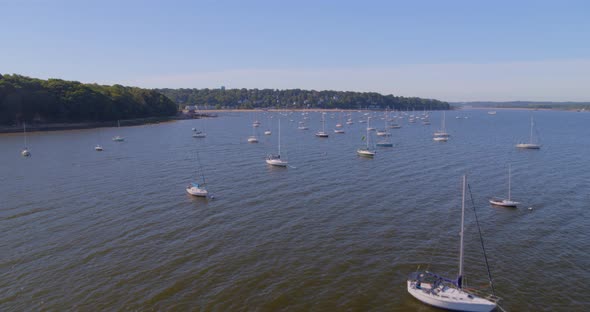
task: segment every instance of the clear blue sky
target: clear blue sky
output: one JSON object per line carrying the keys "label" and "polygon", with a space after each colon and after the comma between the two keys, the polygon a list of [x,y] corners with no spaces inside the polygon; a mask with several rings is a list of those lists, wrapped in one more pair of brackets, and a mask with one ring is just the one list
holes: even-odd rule
{"label": "clear blue sky", "polygon": [[326,89],[368,91],[408,96],[428,97],[451,101],[472,100],[561,100],[590,101],[590,1],[342,1],[126,1],[0,0],[3,26],[0,31],[0,73],[16,73],[42,78],[50,77],[106,84],[116,83],[146,87],[173,87],[284,88]]}

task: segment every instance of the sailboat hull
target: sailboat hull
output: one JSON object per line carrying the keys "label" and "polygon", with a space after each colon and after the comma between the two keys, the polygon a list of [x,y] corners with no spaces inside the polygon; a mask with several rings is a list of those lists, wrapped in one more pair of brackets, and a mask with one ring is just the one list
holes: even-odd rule
{"label": "sailboat hull", "polygon": [[287,167],[288,163],[289,162],[278,159],[268,159],[267,158],[266,163],[273,166],[283,167]]}
{"label": "sailboat hull", "polygon": [[508,207],[512,208],[516,208],[519,203],[514,201],[503,199],[490,199],[489,201],[491,205],[495,206]]}
{"label": "sailboat hull", "polygon": [[208,193],[208,191],[204,189],[199,188],[192,186],[194,187],[187,187],[187,189],[186,190],[188,194],[199,197],[207,197]]}
{"label": "sailboat hull", "polygon": [[357,154],[360,156],[372,158],[374,157],[376,153],[374,151],[363,149],[359,149],[358,151],[357,149]]}
{"label": "sailboat hull", "polygon": [[489,300],[472,295],[460,289],[446,287],[434,289],[431,289],[432,284],[422,283],[417,289],[415,281],[409,280],[407,282],[407,290],[412,296],[422,302],[435,307],[449,310],[462,311],[485,312],[491,311],[496,308],[496,304]]}
{"label": "sailboat hull", "polygon": [[517,148],[526,149],[540,149],[541,147],[541,146],[537,144],[527,143],[521,143],[516,145]]}

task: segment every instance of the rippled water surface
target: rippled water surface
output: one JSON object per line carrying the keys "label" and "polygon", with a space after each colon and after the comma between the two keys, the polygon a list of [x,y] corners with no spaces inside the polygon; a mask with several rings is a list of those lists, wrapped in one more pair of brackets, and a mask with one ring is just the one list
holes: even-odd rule
{"label": "rippled water surface", "polygon": [[[300,111],[283,117],[276,113],[225,113],[214,119],[182,121],[135,127],[36,133],[29,134],[30,159],[21,158],[22,134],[0,135],[0,310],[125,310],[308,311],[437,311],[413,299],[406,291],[406,276],[419,266],[454,277],[458,266],[461,175],[467,173],[486,246],[497,293],[503,299],[502,306],[509,311],[581,311],[590,309],[590,156],[590,113],[536,111],[535,135],[544,146],[540,151],[515,149],[515,142],[528,139],[530,111],[499,111],[495,117],[477,110],[447,113],[447,130],[453,135],[447,143],[432,142],[432,133],[440,125],[441,113],[432,113],[430,126],[402,122],[403,128],[392,130],[394,148],[379,148],[374,159],[358,158],[354,150],[363,144],[364,125],[357,122],[364,114],[353,112],[354,126],[345,126],[346,134],[331,134],[328,139],[315,138],[313,132],[320,128],[320,113],[309,112],[308,131],[297,130]],[[466,220],[466,283],[475,289],[486,284],[486,273],[472,210]],[[491,208],[486,202],[492,195],[506,196],[508,163],[512,165],[512,196],[522,203],[518,209]],[[289,159],[290,169],[268,167],[264,160],[266,154],[277,151],[277,118],[282,120],[283,157]],[[184,188],[202,170],[214,200],[189,197]],[[260,119],[259,144],[246,144],[254,118]],[[340,115],[329,112],[325,128],[331,132]],[[191,138],[193,126],[209,133],[206,139]],[[127,138],[123,143],[110,141],[117,133]],[[106,151],[94,152],[94,144],[101,143]],[[269,137],[261,133],[268,128],[274,131]],[[377,127],[382,127],[384,121],[374,118]]]}

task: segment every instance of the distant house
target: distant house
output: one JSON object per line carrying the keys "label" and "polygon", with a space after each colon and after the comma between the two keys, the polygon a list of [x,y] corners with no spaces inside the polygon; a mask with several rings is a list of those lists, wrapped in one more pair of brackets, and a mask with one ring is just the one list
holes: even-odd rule
{"label": "distant house", "polygon": [[196,106],[192,106],[188,105],[182,110],[182,113],[186,115],[190,115],[195,114],[197,110]]}

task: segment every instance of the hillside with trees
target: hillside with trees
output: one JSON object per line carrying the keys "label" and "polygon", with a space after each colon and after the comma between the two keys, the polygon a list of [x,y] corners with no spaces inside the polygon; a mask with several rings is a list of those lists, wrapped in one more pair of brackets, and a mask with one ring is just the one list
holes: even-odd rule
{"label": "hillside with trees", "polygon": [[155,89],[159,92],[167,96],[182,107],[186,105],[205,105],[219,109],[281,108],[286,109],[314,108],[337,109],[358,109],[363,108],[407,110],[431,110],[450,109],[449,104],[438,100],[413,97],[406,97],[387,95],[371,92],[327,91],[304,90],[298,89],[279,90],[271,89],[222,89]]}
{"label": "hillside with trees", "polygon": [[154,90],[145,89],[115,85],[110,86],[94,84],[85,84],[74,81],[66,81],[59,79],[42,80],[18,75],[0,75],[0,124],[9,125],[25,122],[56,123],[96,122],[175,115],[178,110],[176,104],[167,97]]}

